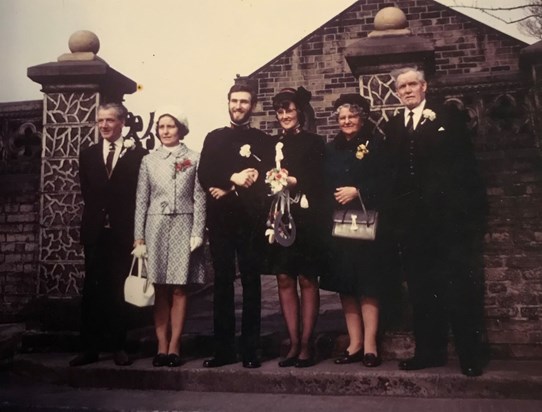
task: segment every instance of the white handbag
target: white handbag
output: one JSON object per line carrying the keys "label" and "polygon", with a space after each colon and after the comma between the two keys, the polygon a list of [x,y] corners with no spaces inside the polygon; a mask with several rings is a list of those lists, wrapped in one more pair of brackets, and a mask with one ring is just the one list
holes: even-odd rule
{"label": "white handbag", "polygon": [[[147,265],[146,258],[139,258],[134,256],[132,262],[130,270],[124,284],[124,296],[126,302],[139,307],[151,306],[154,305],[155,296],[155,292],[153,284],[149,282],[147,277],[142,277],[143,267],[144,265],[147,272]],[[133,275],[133,271],[136,259],[138,260],[137,271],[137,275]]]}

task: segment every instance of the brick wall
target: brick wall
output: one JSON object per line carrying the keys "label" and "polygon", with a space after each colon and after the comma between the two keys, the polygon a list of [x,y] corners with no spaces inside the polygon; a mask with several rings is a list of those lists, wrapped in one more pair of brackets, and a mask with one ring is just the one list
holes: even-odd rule
{"label": "brick wall", "polygon": [[367,36],[373,29],[374,16],[382,7],[397,6],[405,12],[412,34],[434,41],[435,48],[435,60],[437,77],[478,75],[496,76],[504,73],[517,71],[519,52],[526,44],[466,17],[451,9],[430,0],[401,0],[393,2],[383,2],[379,0],[361,0],[356,3],[249,76],[258,81],[260,104],[254,118],[254,125],[271,132],[276,132],[278,126],[272,112],[271,97],[284,87],[295,87],[303,85],[313,93],[312,103],[316,115],[317,133],[330,138],[336,131],[335,123],[329,121],[333,103],[341,93],[359,91],[358,81],[351,73],[343,54],[347,46],[356,40]]}
{"label": "brick wall", "polygon": [[17,321],[22,319],[23,314],[22,310],[25,306],[36,294],[36,283],[39,246],[38,234],[39,222],[39,176],[33,175],[4,176],[0,176],[0,323]]}
{"label": "brick wall", "polygon": [[341,93],[360,92],[359,82],[352,74],[343,54],[347,47],[373,30],[373,19],[377,11],[386,6],[397,6],[405,12],[412,34],[432,40],[435,48],[435,73],[429,80],[431,94],[443,100],[457,99],[470,114],[473,138],[483,175],[486,179],[490,208],[489,229],[485,239],[486,311],[488,334],[495,356],[542,357],[542,211],[542,161],[532,124],[532,103],[527,76],[519,71],[519,51],[527,45],[431,0],[399,0],[395,2],[384,2],[377,0],[361,0],[249,76],[259,87],[259,103],[253,121],[254,125],[274,134],[278,127],[271,105],[271,97],[284,87],[304,86],[313,93],[312,105],[315,110],[317,133],[330,139],[338,130],[332,111],[332,105]]}
{"label": "brick wall", "polygon": [[22,320],[24,307],[37,293],[37,272],[39,253],[39,192],[41,135],[43,104],[41,100],[7,103],[0,103],[0,323]]}

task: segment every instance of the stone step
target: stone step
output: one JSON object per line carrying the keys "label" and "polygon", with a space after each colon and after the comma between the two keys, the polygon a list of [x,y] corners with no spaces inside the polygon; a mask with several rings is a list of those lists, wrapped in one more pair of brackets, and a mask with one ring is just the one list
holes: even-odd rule
{"label": "stone step", "polygon": [[[26,331],[19,336],[18,352],[23,354],[36,353],[72,353],[79,351],[79,338],[78,333],[69,331],[58,331],[54,332],[42,331]],[[314,339],[314,348],[316,357],[320,359],[339,356],[348,346],[348,336],[343,330],[318,332]],[[413,353],[414,345],[411,333],[394,332],[388,334],[383,338],[380,350],[384,359],[397,359],[409,357]],[[156,352],[157,342],[151,327],[131,332],[127,344],[127,351],[138,356],[153,356]],[[213,334],[184,334],[182,340],[182,352],[190,356],[207,356],[213,353]],[[262,356],[267,357],[285,356],[289,348],[289,341],[283,332],[266,332],[261,335],[261,348]],[[450,346],[450,357],[454,357],[453,348]],[[105,346],[104,351],[112,350]]]}
{"label": "stone step", "polygon": [[462,375],[456,361],[450,361],[448,366],[408,372],[398,370],[396,362],[387,361],[377,368],[365,368],[360,363],[347,365],[335,365],[331,359],[323,360],[313,367],[304,369],[278,367],[277,358],[267,359],[259,369],[245,369],[239,363],[213,369],[202,368],[202,358],[186,358],[181,368],[155,368],[151,366],[151,358],[137,359],[130,367],[116,367],[110,357],[103,357],[98,363],[76,368],[67,366],[72,354],[49,354],[16,355],[13,367],[14,373],[44,382],[81,387],[152,390],[177,390],[203,392],[228,392],[290,394],[386,396],[433,398],[493,398],[542,399],[542,361],[492,361],[482,376],[475,378],[469,378]]}

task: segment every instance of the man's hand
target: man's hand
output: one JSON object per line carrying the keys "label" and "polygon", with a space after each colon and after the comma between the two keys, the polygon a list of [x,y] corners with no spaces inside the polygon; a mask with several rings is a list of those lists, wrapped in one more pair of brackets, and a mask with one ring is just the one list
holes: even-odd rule
{"label": "man's hand", "polygon": [[225,196],[230,193],[234,190],[234,186],[231,186],[233,187],[227,190],[225,190],[220,188],[214,187],[209,188],[209,192],[213,198],[218,199],[219,199]]}
{"label": "man's hand", "polygon": [[339,204],[343,205],[348,203],[354,199],[358,197],[358,193],[357,188],[353,187],[341,187],[337,188],[334,194],[335,199]]}
{"label": "man's hand", "polygon": [[248,168],[240,172],[235,173],[231,176],[230,181],[236,185],[236,186],[248,188],[257,180],[258,176],[258,171],[253,168]]}

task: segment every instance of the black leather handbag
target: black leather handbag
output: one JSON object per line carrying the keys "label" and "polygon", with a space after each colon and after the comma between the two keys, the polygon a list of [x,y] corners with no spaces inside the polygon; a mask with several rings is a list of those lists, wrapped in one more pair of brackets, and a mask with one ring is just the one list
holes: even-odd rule
{"label": "black leather handbag", "polygon": [[334,211],[333,218],[333,223],[332,236],[359,240],[374,241],[376,237],[376,232],[378,224],[378,212],[373,210],[367,210],[358,190],[358,195],[362,208],[363,209],[342,209]]}

